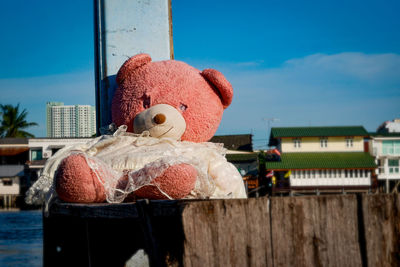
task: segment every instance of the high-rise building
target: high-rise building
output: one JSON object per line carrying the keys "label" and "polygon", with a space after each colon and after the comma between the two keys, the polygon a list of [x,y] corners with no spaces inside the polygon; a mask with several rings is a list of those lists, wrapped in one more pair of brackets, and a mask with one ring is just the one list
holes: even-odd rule
{"label": "high-rise building", "polygon": [[96,126],[95,107],[88,105],[65,105],[61,102],[47,102],[46,106],[47,126],[47,137],[90,137],[96,133]]}

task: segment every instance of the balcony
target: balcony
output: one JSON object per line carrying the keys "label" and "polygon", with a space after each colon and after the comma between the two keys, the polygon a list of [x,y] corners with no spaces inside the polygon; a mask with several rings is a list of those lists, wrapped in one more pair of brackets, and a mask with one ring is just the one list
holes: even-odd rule
{"label": "balcony", "polygon": [[391,180],[395,180],[400,179],[400,171],[398,165],[397,167],[380,166],[378,169],[377,178],[387,180],[385,179]]}

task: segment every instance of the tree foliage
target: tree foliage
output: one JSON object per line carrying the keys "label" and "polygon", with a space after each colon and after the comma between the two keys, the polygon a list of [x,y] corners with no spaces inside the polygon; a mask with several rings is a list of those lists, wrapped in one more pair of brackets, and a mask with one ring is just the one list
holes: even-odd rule
{"label": "tree foliage", "polygon": [[10,105],[6,105],[0,104],[0,114],[1,118],[0,129],[0,138],[9,137],[34,137],[34,135],[24,130],[32,126],[37,126],[38,124],[34,122],[26,122],[27,112],[25,108],[20,112],[19,104],[15,106]]}

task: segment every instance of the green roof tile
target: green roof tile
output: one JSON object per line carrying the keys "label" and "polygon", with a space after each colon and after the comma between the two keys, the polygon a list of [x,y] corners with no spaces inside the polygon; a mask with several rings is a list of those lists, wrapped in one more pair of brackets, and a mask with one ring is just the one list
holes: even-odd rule
{"label": "green roof tile", "polygon": [[258,154],[256,153],[244,153],[242,154],[226,154],[226,157],[229,162],[237,162],[248,161],[252,161],[257,160],[258,156]]}
{"label": "green roof tile", "polygon": [[281,156],[281,162],[266,162],[266,169],[280,169],[284,170],[297,169],[332,169],[355,168],[377,168],[374,159],[369,153],[363,152],[343,152],[321,153],[315,152],[317,153],[283,153]]}
{"label": "green roof tile", "polygon": [[278,127],[280,128],[275,127],[271,129],[271,138],[292,137],[318,137],[341,136],[369,136],[368,132],[365,130],[363,126],[330,126],[328,127]]}

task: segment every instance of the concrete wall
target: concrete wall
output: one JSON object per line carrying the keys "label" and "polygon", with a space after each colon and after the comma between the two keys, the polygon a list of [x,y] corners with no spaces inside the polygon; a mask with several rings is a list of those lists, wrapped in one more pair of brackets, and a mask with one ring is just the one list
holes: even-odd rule
{"label": "concrete wall", "polygon": [[[30,150],[37,149],[42,149],[42,152],[43,158],[50,158],[52,155],[52,149],[63,148],[63,147],[78,144],[83,144],[93,139],[94,138],[54,138],[56,139],[48,138],[33,138],[29,139],[29,146]],[[31,158],[31,152],[29,156],[29,160],[33,160]]]}

